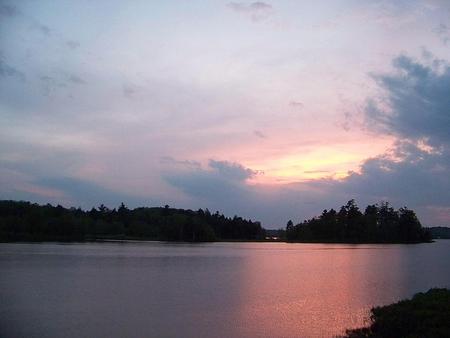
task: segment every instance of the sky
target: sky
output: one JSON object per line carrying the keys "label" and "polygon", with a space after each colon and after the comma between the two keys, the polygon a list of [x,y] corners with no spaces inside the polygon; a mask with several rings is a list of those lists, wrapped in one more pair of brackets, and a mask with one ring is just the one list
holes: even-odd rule
{"label": "sky", "polygon": [[362,209],[368,204],[388,201],[396,208],[406,206],[415,210],[424,225],[450,225],[450,2],[445,0],[372,1],[350,0],[320,1],[101,1],[0,0],[0,198],[87,208],[104,204],[112,208],[123,202],[130,207],[168,205],[180,208],[202,208],[261,221],[265,228],[283,228],[289,219],[299,222],[321,213],[323,209],[338,208],[354,197]]}

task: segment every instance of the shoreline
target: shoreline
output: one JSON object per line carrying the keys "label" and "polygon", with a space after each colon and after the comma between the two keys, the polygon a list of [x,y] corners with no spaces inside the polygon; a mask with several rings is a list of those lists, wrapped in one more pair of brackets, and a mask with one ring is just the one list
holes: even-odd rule
{"label": "shoreline", "polygon": [[[158,239],[150,239],[129,237],[127,238],[101,238],[77,240],[51,239],[28,240],[30,239],[8,241],[0,240],[0,244],[5,243],[27,243],[31,244],[36,243],[60,243],[64,244],[79,243],[99,243],[112,242],[116,243],[121,242],[131,242],[129,243],[138,242],[154,242],[172,244],[196,244],[219,243],[276,243],[299,244],[329,244],[364,245],[370,244],[371,245],[405,245],[428,244],[436,242],[436,239],[424,242],[349,242],[341,241],[343,242],[329,241],[296,241],[274,240],[228,240],[206,241],[170,241]],[[446,239],[438,239],[442,241]]]}

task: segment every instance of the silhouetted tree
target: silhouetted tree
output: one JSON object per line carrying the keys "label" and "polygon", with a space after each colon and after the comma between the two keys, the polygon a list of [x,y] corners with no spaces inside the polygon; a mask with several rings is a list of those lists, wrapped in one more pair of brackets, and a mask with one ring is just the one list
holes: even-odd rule
{"label": "silhouetted tree", "polygon": [[325,209],[320,216],[295,225],[290,220],[286,226],[286,238],[290,241],[313,241],[336,242],[351,242],[355,243],[372,242],[385,242],[413,243],[431,240],[430,235],[421,225],[414,212],[404,207],[396,211],[386,202],[382,202],[380,206],[376,205],[370,205],[366,207],[364,215],[359,209],[354,199],[352,199],[337,212],[332,209],[329,211]]}
{"label": "silhouetted tree", "polygon": [[116,209],[110,209],[103,204],[88,211],[72,208],[67,209],[61,206],[54,207],[50,205],[41,206],[27,202],[5,201],[0,201],[0,241],[31,240],[78,240],[104,238],[140,238],[173,241],[203,241],[226,240],[252,240],[264,238],[264,230],[259,222],[255,222],[236,216],[232,219],[224,216],[217,212],[212,216],[208,209],[195,211],[171,208],[167,205],[162,208],[138,208],[131,210],[123,203]]}

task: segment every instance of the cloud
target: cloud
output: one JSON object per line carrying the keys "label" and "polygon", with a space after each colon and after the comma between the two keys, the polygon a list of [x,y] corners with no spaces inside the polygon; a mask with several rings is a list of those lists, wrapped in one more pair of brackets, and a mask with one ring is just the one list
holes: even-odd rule
{"label": "cloud", "polygon": [[209,166],[216,171],[224,178],[229,180],[236,181],[242,181],[250,178],[256,175],[256,171],[246,168],[240,164],[226,161],[221,161],[209,160]]}
{"label": "cloud", "polygon": [[399,206],[408,205],[419,212],[419,216],[424,216],[422,220],[429,224],[436,224],[440,222],[450,222],[449,214],[446,219],[437,217],[432,211],[433,208],[450,208],[450,152],[446,151],[439,153],[422,150],[415,144],[404,141],[397,145],[394,151],[395,158],[385,154],[366,160],[362,165],[358,173],[354,172],[341,181],[333,180],[322,180],[309,183],[314,187],[328,192],[332,195],[342,193],[366,201],[376,201],[387,200]]}
{"label": "cloud", "polygon": [[21,81],[25,81],[26,78],[24,73],[9,65],[1,58],[0,59],[0,77],[12,77],[17,79]]}
{"label": "cloud", "polygon": [[201,169],[201,163],[197,161],[181,160],[183,161],[177,160],[169,156],[164,156],[160,158],[160,162],[164,165],[168,166],[172,168],[176,167],[180,168]]}
{"label": "cloud", "polygon": [[200,166],[174,170],[165,177],[166,181],[192,198],[196,205],[206,205],[211,208],[252,216],[259,215],[268,227],[292,218],[298,221],[319,214],[322,208],[336,207],[355,197],[362,206],[386,200],[398,207],[406,205],[417,211],[424,225],[445,224],[450,223],[450,215],[444,211],[450,210],[450,124],[448,120],[449,114],[450,72],[447,65],[438,60],[433,59],[429,60],[429,65],[417,62],[406,56],[400,56],[393,61],[393,73],[372,75],[384,93],[379,97],[371,97],[364,112],[367,124],[375,132],[389,133],[398,139],[393,147],[385,153],[365,160],[358,171],[350,172],[346,178],[338,180],[332,178],[322,179],[287,185],[283,184],[273,186],[252,184],[247,180],[255,176],[256,172],[239,164],[223,161],[210,161],[207,169]]}
{"label": "cloud", "polygon": [[383,92],[382,96],[369,99],[365,112],[367,126],[374,131],[391,134],[397,138],[394,147],[385,153],[365,161],[358,172],[353,172],[347,177],[340,181],[329,179],[310,182],[315,188],[327,191],[331,194],[343,193],[365,200],[388,200],[400,205],[405,204],[418,210],[428,224],[450,222],[450,215],[444,216],[435,210],[447,210],[450,205],[450,67],[441,60],[431,59],[428,64],[421,63],[403,55],[393,59],[394,72],[388,74],[372,75]]}
{"label": "cloud", "polygon": [[76,48],[80,47],[80,42],[79,42],[75,40],[69,40],[65,42],[67,43],[66,44],[68,48],[73,49],[78,49]]}
{"label": "cloud", "polygon": [[346,131],[350,131],[352,125],[353,126],[355,123],[354,118],[351,112],[344,112],[342,121],[341,121],[337,124],[344,129]]}
{"label": "cloud", "polygon": [[50,76],[46,75],[42,75],[44,76],[40,76],[39,79],[43,84],[43,92],[44,96],[50,96],[55,90],[63,85],[62,83],[58,83],[58,81],[54,78]]}
{"label": "cloud", "polygon": [[267,138],[267,135],[261,131],[257,130],[256,130],[253,132],[256,137],[264,139]]}
{"label": "cloud", "polygon": [[263,2],[254,2],[248,5],[246,5],[242,3],[231,2],[227,5],[232,9],[239,12],[248,12],[263,11],[272,10],[272,6]]}
{"label": "cloud", "polygon": [[336,207],[341,203],[341,194],[329,194],[302,183],[296,184],[273,185],[253,184],[248,180],[261,172],[244,167],[240,164],[226,161],[218,161],[210,160],[207,167],[189,165],[184,166],[179,162],[173,167],[169,167],[163,177],[167,183],[181,191],[189,198],[185,205],[192,208],[206,207],[211,210],[218,210],[229,216],[237,215],[262,221],[264,226],[268,228],[274,228],[283,227],[290,218],[298,221],[317,215],[323,209],[322,205],[327,207],[331,206]]}
{"label": "cloud", "polygon": [[30,200],[40,203],[47,203],[62,204],[66,206],[78,206],[89,209],[102,203],[110,207],[117,207],[121,202],[125,202],[131,206],[140,206],[151,205],[150,199],[138,198],[134,196],[104,187],[96,183],[78,178],[67,176],[61,176],[55,175],[49,176],[41,175],[36,172],[25,173],[15,169],[8,169],[3,164],[0,168],[0,199]]}
{"label": "cloud", "polygon": [[227,4],[228,8],[229,8],[236,12],[244,14],[250,17],[253,22],[262,21],[268,18],[273,12],[273,7],[269,4],[262,2],[258,1],[248,4],[248,5],[243,3],[231,2]]}
{"label": "cloud", "polygon": [[231,202],[232,205],[236,197],[243,198],[248,195],[248,190],[245,184],[245,180],[256,174],[250,169],[246,168],[239,164],[225,161],[220,161],[210,160],[207,168],[192,168],[190,165],[183,168],[178,167],[163,176],[164,179],[171,185],[181,190],[188,195],[196,197],[204,200],[213,199],[215,203],[228,201],[224,207],[227,208]]}
{"label": "cloud", "polygon": [[81,207],[88,208],[98,205],[99,201],[104,204],[111,207],[117,206],[123,201],[130,205],[145,205],[143,199],[141,199],[103,187],[93,182],[71,177],[48,177],[39,179],[35,182],[38,186],[51,191],[59,191],[64,192],[70,202],[74,204],[79,202]]}
{"label": "cloud", "polygon": [[138,88],[134,85],[128,84],[124,84],[122,87],[122,91],[124,96],[128,98],[130,98],[135,94],[138,92]]}
{"label": "cloud", "polygon": [[52,29],[46,25],[41,23],[37,20],[33,18],[23,14],[16,6],[8,4],[0,4],[0,17],[9,18],[19,17],[24,18],[29,22],[30,26],[29,25],[30,28],[38,31],[47,36],[50,36],[52,32]]}
{"label": "cloud", "polygon": [[67,81],[71,83],[78,84],[86,84],[86,81],[80,77],[76,75],[73,74],[69,76],[68,77]]}
{"label": "cloud", "polygon": [[304,173],[309,174],[317,174],[330,173],[330,171],[326,170],[307,170],[309,171],[304,171]]}
{"label": "cloud", "polygon": [[289,105],[292,107],[297,108],[303,108],[303,106],[304,106],[302,102],[296,101],[290,101]]}
{"label": "cloud", "polygon": [[354,172],[342,181],[324,180],[319,185],[323,183],[328,184],[332,191],[342,191],[359,196],[370,197],[377,200],[386,199],[399,203],[411,204],[417,206],[433,205],[438,206],[450,206],[450,153],[434,153],[423,150],[413,143],[407,142],[402,142],[396,146],[394,153],[395,157],[385,154],[366,160],[362,165],[359,173]]}
{"label": "cloud", "polygon": [[432,8],[442,12],[446,11],[450,11],[450,3],[446,0],[426,0],[425,3]]}
{"label": "cloud", "polygon": [[444,211],[450,209],[450,98],[450,68],[444,61],[435,59],[430,54],[425,62],[418,62],[407,56],[400,56],[394,59],[392,72],[371,75],[381,89],[381,95],[370,98],[364,112],[364,116],[367,127],[374,132],[394,136],[397,140],[392,149],[381,155],[365,160],[358,171],[352,172],[345,178],[338,180],[329,178],[288,185],[265,186],[249,184],[248,179],[255,175],[255,171],[238,164],[227,162],[210,161],[208,168],[199,167],[192,169],[178,170],[165,177],[167,182],[195,199],[198,206],[204,203],[221,210],[241,213],[245,215],[259,215],[269,227],[274,223],[291,218],[300,220],[320,213],[320,208],[338,207],[351,198],[355,198],[363,205],[388,200],[398,207],[406,205],[417,211],[419,216],[425,225],[448,224],[450,217]]}
{"label": "cloud", "polygon": [[223,187],[227,186],[226,190],[230,190],[228,186],[233,186],[242,183],[258,174],[258,172],[248,168],[246,168],[240,164],[232,162],[224,161],[209,160],[207,168],[203,168],[198,162],[192,161],[176,161],[170,158],[164,160],[173,168],[172,173],[165,175],[165,179],[171,184],[176,186],[189,193],[196,195],[202,195],[202,192],[197,189],[197,184],[202,187],[209,184],[212,181],[214,181]]}
{"label": "cloud", "polygon": [[39,23],[41,22],[35,21],[34,21],[30,27],[38,31],[44,35],[46,36],[50,36],[52,32],[52,29],[46,25]]}
{"label": "cloud", "polygon": [[450,30],[448,26],[442,23],[440,23],[434,30],[434,31],[441,41],[446,45],[450,42]]}
{"label": "cloud", "polygon": [[0,4],[0,16],[5,17],[14,17],[19,15],[20,13],[20,12],[15,6],[7,4]]}
{"label": "cloud", "polygon": [[414,60],[409,57],[402,55],[393,60],[394,73],[373,76],[384,92],[384,96],[370,99],[365,112],[367,125],[371,128],[394,135],[398,137],[413,140],[427,139],[430,144],[437,145],[450,142],[450,67],[441,60],[433,60],[430,65],[425,65]]}
{"label": "cloud", "polygon": [[88,83],[83,78],[78,75],[74,74],[68,74],[64,72],[54,72],[50,75],[42,75],[38,77],[41,82],[44,96],[51,96],[61,89],[66,89],[70,87],[70,85],[83,85]]}

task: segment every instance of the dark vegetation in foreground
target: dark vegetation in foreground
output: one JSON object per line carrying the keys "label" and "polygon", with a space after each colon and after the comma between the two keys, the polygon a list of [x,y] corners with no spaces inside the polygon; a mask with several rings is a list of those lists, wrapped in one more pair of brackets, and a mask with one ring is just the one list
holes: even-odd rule
{"label": "dark vegetation in foreground", "polygon": [[65,208],[59,205],[55,207],[49,204],[43,206],[29,202],[7,201],[0,201],[0,241],[78,241],[102,239],[136,239],[191,242],[225,240],[258,240],[264,238],[264,231],[259,222],[255,222],[238,217],[228,218],[217,212],[212,214],[207,210],[200,209],[196,211],[170,208],[169,206],[160,207],[128,209],[123,203],[118,209],[110,209],[103,205],[98,208],[93,208],[89,211],[85,211],[79,208]]}
{"label": "dark vegetation in foreground", "polygon": [[425,293],[419,293],[413,296],[412,300],[404,300],[397,303],[381,307],[372,308],[371,313],[371,324],[369,327],[351,330],[346,331],[345,338],[384,338],[401,337],[405,338],[409,337],[426,338],[446,338],[450,337],[450,289],[431,289]]}
{"label": "dark vegetation in foreground", "polygon": [[286,238],[288,241],[311,242],[335,242],[358,243],[412,243],[427,242],[431,241],[431,237],[430,232],[423,228],[414,211],[405,207],[395,210],[386,201],[378,205],[368,205],[362,213],[353,198],[346,205],[341,207],[339,211],[332,209],[323,211],[321,215],[294,225],[292,221],[288,222],[286,228]]}

